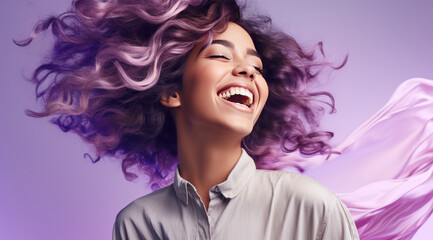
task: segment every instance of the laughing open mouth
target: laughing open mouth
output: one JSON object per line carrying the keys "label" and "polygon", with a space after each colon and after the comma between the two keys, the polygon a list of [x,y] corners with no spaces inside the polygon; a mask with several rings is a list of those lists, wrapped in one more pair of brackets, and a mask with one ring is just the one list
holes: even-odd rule
{"label": "laughing open mouth", "polygon": [[219,92],[218,95],[221,98],[225,100],[250,107],[252,105],[254,98],[253,100],[253,95],[248,89],[240,87],[230,87]]}

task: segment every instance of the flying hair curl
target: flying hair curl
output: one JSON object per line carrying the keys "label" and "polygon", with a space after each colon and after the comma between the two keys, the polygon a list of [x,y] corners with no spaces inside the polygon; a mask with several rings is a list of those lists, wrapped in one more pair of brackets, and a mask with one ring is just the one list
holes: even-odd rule
{"label": "flying hair curl", "polygon": [[[43,111],[26,111],[29,116],[37,117],[56,116],[51,120],[65,132],[72,131],[96,148],[97,157],[91,159],[95,162],[105,156],[113,156],[122,159],[122,169],[127,180],[132,180],[138,176],[128,169],[135,166],[147,175],[152,189],[157,189],[171,182],[177,162],[177,142],[174,122],[167,109],[160,102],[161,97],[182,89],[182,77],[187,56],[195,45],[201,43],[210,43],[214,34],[224,30],[228,22],[234,22],[241,26],[249,33],[262,60],[264,68],[263,75],[269,87],[269,98],[253,130],[242,142],[242,146],[255,160],[258,168],[273,169],[281,154],[297,151],[304,155],[331,153],[331,149],[327,141],[334,134],[317,130],[321,109],[318,97],[322,95],[329,97],[328,106],[334,111],[334,99],[328,92],[309,93],[307,87],[310,83],[316,81],[321,68],[331,64],[316,60],[317,51],[305,52],[291,36],[273,28],[270,18],[263,16],[247,19],[242,16],[242,10],[234,0],[203,1],[197,0],[74,0],[70,10],[58,16],[49,17],[37,24],[30,38],[15,43],[22,46],[28,45],[37,34],[50,28],[55,39],[55,43],[47,61],[39,66],[34,72],[31,80],[36,84],[36,96],[43,101]],[[295,167],[302,169],[295,163],[286,163]]]}

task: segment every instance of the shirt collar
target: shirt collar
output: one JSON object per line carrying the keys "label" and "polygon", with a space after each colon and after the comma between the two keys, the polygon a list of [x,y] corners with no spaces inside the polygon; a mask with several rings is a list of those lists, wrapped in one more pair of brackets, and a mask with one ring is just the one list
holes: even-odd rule
{"label": "shirt collar", "polygon": [[[243,148],[241,156],[225,181],[211,188],[211,190],[216,192],[220,191],[224,197],[229,198],[233,198],[237,196],[240,192],[248,183],[255,172],[256,168],[255,164],[253,160],[247,153]],[[175,173],[173,185],[178,198],[185,204],[188,205],[188,186],[195,191],[196,191],[195,187],[189,182],[181,177],[179,173],[179,166],[177,166]]]}

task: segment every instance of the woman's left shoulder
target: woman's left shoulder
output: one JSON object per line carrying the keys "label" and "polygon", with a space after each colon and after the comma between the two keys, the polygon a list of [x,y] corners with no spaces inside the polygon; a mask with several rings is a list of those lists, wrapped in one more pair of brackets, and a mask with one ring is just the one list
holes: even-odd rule
{"label": "woman's left shoulder", "polygon": [[310,177],[297,173],[283,171],[271,170],[257,170],[257,177],[260,182],[267,184],[274,190],[278,190],[279,194],[283,195],[287,197],[294,198],[304,202],[308,202],[312,204],[324,204],[334,202],[337,198],[335,194],[333,193],[326,187],[314,179]]}

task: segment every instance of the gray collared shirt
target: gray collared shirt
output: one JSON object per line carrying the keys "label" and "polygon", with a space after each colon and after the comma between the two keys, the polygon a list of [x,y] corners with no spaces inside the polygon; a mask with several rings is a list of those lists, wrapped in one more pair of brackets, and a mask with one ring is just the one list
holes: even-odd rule
{"label": "gray collared shirt", "polygon": [[230,173],[226,181],[211,188],[209,192],[210,198],[209,207],[207,212],[194,186],[180,176],[178,169],[176,170],[173,184],[133,201],[118,213],[113,230],[113,240],[126,239],[245,239],[251,240],[276,239],[297,239],[301,240],[318,239],[336,240],[341,239],[359,239],[355,225],[348,210],[336,196],[326,188],[314,180],[304,175],[282,171],[256,170],[254,160],[242,149],[242,155]]}

